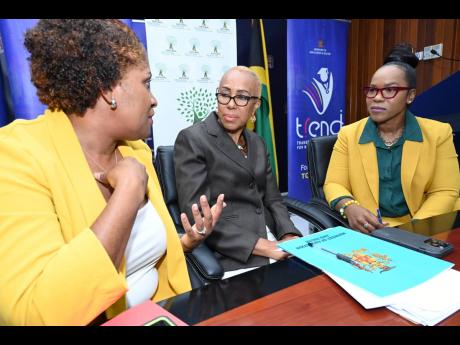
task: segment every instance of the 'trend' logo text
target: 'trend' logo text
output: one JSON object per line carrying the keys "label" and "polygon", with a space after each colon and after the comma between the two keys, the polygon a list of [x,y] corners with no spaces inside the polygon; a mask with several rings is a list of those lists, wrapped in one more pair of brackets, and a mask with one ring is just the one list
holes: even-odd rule
{"label": "'trend' logo text", "polygon": [[299,117],[296,117],[296,134],[299,139],[310,138],[319,136],[334,135],[338,134],[339,130],[344,125],[343,118],[343,114],[341,109],[340,112],[339,120],[335,120],[330,123],[326,121],[312,121],[308,116],[303,124],[300,122]]}

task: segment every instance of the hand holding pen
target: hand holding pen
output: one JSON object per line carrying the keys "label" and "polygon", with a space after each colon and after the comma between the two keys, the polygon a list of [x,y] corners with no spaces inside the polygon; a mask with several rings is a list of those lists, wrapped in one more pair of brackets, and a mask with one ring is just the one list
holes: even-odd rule
{"label": "hand holding pen", "polygon": [[346,208],[346,213],[350,227],[363,233],[367,234],[377,229],[382,228],[388,226],[388,223],[384,223],[379,210],[376,215],[369,210],[365,208],[360,205],[351,205]]}
{"label": "hand holding pen", "polygon": [[384,224],[381,213],[379,208],[377,208],[376,211],[376,215],[375,215],[368,211],[368,215],[365,220],[362,224],[362,228],[364,228],[367,234],[377,229],[385,227],[389,225],[389,223],[385,222]]}
{"label": "hand holding pen", "polygon": [[380,210],[378,207],[377,210],[376,210],[379,223],[382,224],[383,224],[383,222]]}

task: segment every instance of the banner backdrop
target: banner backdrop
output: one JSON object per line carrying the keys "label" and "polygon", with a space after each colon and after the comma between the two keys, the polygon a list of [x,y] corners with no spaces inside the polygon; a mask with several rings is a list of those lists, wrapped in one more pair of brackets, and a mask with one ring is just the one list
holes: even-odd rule
{"label": "banner backdrop", "polygon": [[36,19],[0,19],[0,32],[2,37],[5,62],[4,70],[7,81],[8,85],[4,84],[4,88],[9,87],[11,108],[12,114],[8,114],[11,120],[12,118],[32,119],[44,112],[46,106],[40,102],[36,93],[36,89],[31,80],[28,58],[29,54],[24,45],[24,35],[26,30],[34,26],[39,21]]}
{"label": "banner backdrop", "polygon": [[220,78],[227,69],[236,65],[237,61],[236,30],[236,19],[145,19],[145,24],[148,56],[152,74],[151,89],[158,102],[154,117],[153,132],[155,149],[162,145],[173,145],[177,135],[180,130],[201,121],[206,118],[209,112],[216,109],[215,94]]}
{"label": "banner backdrop", "polygon": [[[27,59],[29,55],[24,45],[24,36],[26,31],[34,26],[38,23],[38,19],[0,19],[0,65],[1,69],[0,86],[0,127],[7,124],[17,118],[28,119],[33,119],[44,112],[47,106],[40,102],[36,93],[37,91],[31,80],[29,62]],[[132,26],[130,18],[121,20],[127,25]]]}
{"label": "banner backdrop", "polygon": [[5,95],[5,90],[8,90],[4,87],[6,74],[3,69],[6,69],[6,64],[4,55],[3,44],[0,35],[0,74],[1,72],[0,79],[0,127],[1,127],[9,123],[10,119],[9,118],[9,114],[7,101]]}
{"label": "banner backdrop", "polygon": [[287,66],[288,100],[288,196],[306,202],[312,197],[309,185],[306,155],[306,142],[313,137],[337,134],[344,123],[345,116],[346,74],[346,63],[349,22],[334,20],[292,19],[287,22]]}

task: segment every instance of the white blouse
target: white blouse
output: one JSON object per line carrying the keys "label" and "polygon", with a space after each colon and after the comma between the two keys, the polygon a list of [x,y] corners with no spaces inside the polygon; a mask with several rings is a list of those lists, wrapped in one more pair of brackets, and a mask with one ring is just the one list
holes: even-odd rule
{"label": "white blouse", "polygon": [[166,251],[166,229],[158,213],[149,200],[146,204],[138,211],[125,252],[126,264],[126,277],[129,290],[126,295],[127,304],[128,308],[132,307],[152,298],[158,286],[158,273],[155,267],[156,264]]}

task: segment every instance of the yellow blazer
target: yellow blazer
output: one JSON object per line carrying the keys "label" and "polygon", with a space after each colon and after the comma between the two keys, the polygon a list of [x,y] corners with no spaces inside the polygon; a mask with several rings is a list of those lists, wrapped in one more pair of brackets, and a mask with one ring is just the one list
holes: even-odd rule
{"label": "yellow blazer", "polygon": [[[397,218],[383,218],[393,226],[407,222],[412,218],[421,219],[449,212],[460,208],[459,196],[460,186],[460,176],[457,156],[453,142],[452,130],[449,124],[424,118],[416,117],[423,136],[423,142],[405,141],[403,147],[401,166],[401,183],[404,196],[410,211],[410,215]],[[329,203],[340,196],[351,195],[366,208],[375,214],[379,204],[379,176],[376,149],[373,142],[358,144],[368,118],[343,127],[338,134],[338,138],[333,150],[324,186],[325,197]]]}
{"label": "yellow blazer", "polygon": [[[109,318],[126,309],[125,294],[127,287],[125,276],[125,262],[119,273],[115,268],[110,258],[90,227],[107,204],[93,177],[73,128],[67,116],[62,112],[47,111],[33,121],[18,120],[0,130],[0,324],[21,325],[86,325],[104,310]],[[122,142],[119,148],[122,156],[132,156],[145,165],[148,175],[148,196],[165,225],[167,234],[167,252],[157,265],[159,284],[153,300],[158,301],[191,289],[183,251],[173,223],[165,206],[157,177],[153,168],[151,151],[142,141]]]}

